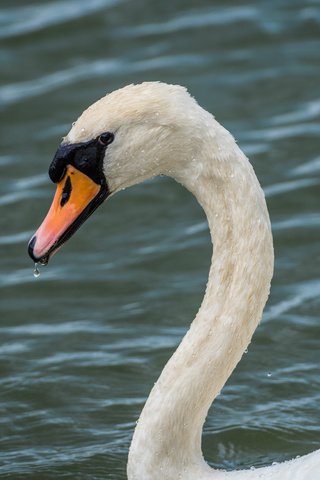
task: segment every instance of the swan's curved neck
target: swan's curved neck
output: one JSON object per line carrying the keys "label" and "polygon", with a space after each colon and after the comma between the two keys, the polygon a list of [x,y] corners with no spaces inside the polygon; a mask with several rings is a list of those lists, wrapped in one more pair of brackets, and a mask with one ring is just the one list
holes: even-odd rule
{"label": "swan's curved neck", "polygon": [[[175,172],[174,176],[194,194],[206,213],[211,234],[214,244],[214,252],[205,296],[200,309],[182,342],[163,370],[146,403],[135,431],[129,454],[128,467],[128,479],[133,480],[175,480],[179,478],[199,478],[199,473],[206,479],[210,468],[203,461],[201,449],[201,436],[203,424],[212,401],[220,391],[244,352],[260,319],[268,296],[273,269],[273,249],[269,218],[263,193],[251,166],[228,132],[219,126],[221,135],[212,138],[208,137],[197,163],[190,159],[184,168]],[[210,470],[210,478],[214,478],[214,472]],[[217,144],[217,138],[221,138],[221,145]]]}

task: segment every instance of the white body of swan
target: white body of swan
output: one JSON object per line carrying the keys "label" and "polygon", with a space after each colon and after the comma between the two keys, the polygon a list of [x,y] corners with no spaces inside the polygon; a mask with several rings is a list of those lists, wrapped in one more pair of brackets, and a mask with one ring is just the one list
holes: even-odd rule
{"label": "white body of swan", "polygon": [[[201,447],[202,428],[210,405],[222,388],[247,347],[262,315],[263,308],[268,297],[273,270],[273,245],[269,217],[263,192],[249,162],[237,145],[230,133],[192,99],[184,88],[156,82],[127,86],[104,97],[87,109],[74,124],[64,141],[64,145],[82,144],[99,137],[103,131],[113,132],[115,138],[106,149],[103,168],[110,194],[159,174],[171,176],[191,191],[205,211],[214,245],[214,251],[205,295],[200,309],[183,340],[163,370],[152,390],[142,412],[134,433],[129,453],[127,471],[129,480],[252,480],[256,479],[275,480],[320,480],[320,451],[284,463],[261,468],[226,472],[210,468],[203,458]],[[45,255],[53,241],[45,237],[41,226],[32,242],[35,252],[31,257],[37,259]]]}

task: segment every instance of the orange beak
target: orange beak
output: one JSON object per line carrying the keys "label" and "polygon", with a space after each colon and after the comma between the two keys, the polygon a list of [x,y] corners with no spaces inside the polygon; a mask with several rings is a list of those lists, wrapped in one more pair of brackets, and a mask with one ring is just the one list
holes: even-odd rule
{"label": "orange beak", "polygon": [[56,192],[51,206],[48,213],[43,222],[35,234],[30,240],[28,250],[31,257],[34,261],[44,264],[48,263],[50,256],[60,248],[102,202],[108,196],[108,190],[106,185],[100,185],[96,183],[89,177],[71,165],[68,165],[63,179],[58,182]]}

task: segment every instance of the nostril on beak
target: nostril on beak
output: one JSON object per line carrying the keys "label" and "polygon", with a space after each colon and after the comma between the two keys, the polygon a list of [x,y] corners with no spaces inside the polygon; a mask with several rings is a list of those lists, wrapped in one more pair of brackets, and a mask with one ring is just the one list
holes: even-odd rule
{"label": "nostril on beak", "polygon": [[37,260],[34,256],[34,247],[37,239],[35,234],[31,239],[28,245],[28,253],[31,258],[34,262],[37,262]]}

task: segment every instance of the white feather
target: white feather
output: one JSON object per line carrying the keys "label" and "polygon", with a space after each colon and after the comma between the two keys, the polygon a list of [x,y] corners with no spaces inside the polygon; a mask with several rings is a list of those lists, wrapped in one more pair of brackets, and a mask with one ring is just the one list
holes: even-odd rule
{"label": "white feather", "polygon": [[67,142],[86,141],[107,130],[115,133],[115,140],[107,149],[104,166],[108,184],[112,193],[155,175],[164,174],[171,176],[192,192],[206,213],[214,245],[214,250],[205,297],[198,313],[182,342],[163,370],[146,403],[133,436],[128,459],[128,480],[256,480],[320,480],[320,450],[295,460],[268,467],[231,472],[213,470],[204,461],[201,450],[202,428],[210,405],[225,383],[246,349],[259,322],[268,296],[273,272],[273,246],[269,217],[263,192],[248,160],[238,147],[232,136],[181,87],[152,82],[125,87],[106,96],[87,109],[74,125],[66,138]]}

